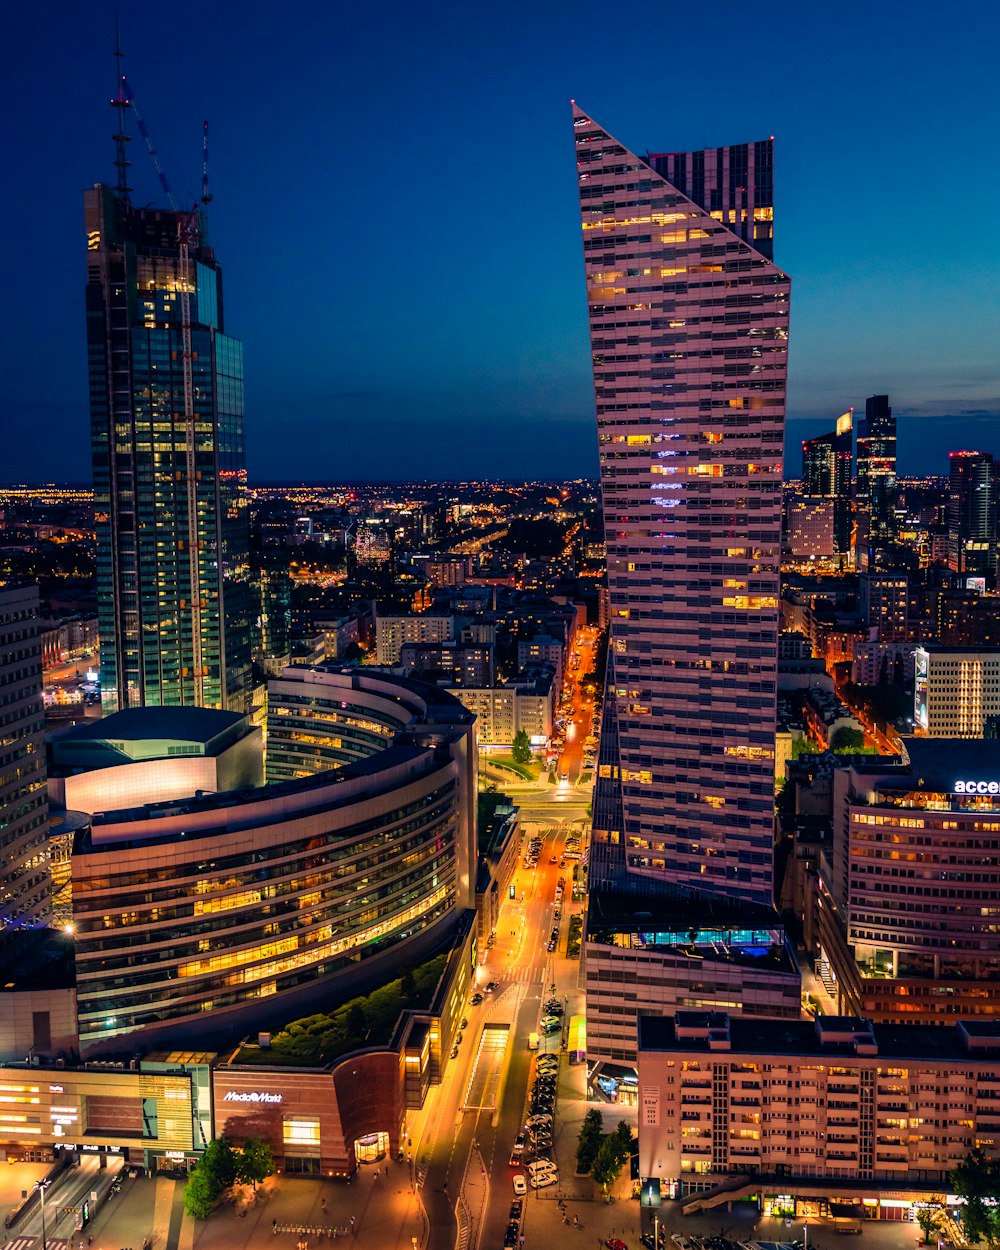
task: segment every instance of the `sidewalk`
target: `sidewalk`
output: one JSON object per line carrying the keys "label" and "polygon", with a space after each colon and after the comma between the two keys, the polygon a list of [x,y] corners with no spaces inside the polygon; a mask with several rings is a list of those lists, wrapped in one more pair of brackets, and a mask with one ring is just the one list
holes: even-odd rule
{"label": "sidewalk", "polygon": [[[598,1186],[587,1176],[576,1176],[576,1144],[585,1113],[594,1106],[602,1112],[605,1132],[610,1132],[623,1118],[635,1127],[638,1109],[593,1102],[586,1100],[586,1064],[569,1065],[565,1052],[560,1058],[558,1103],[554,1137],[555,1156],[559,1166],[560,1184],[530,1193],[525,1201],[525,1250],[558,1245],[590,1247],[611,1237],[621,1237],[630,1247],[637,1246],[640,1227],[639,1201],[631,1199],[631,1181],[623,1175],[612,1190],[613,1203],[606,1202]],[[566,999],[566,1023],[569,1017],[584,1010],[584,995],[580,980],[580,960],[557,956],[554,961],[555,996]],[[577,905],[564,909],[560,949],[565,950],[567,916],[582,909]]]}
{"label": "sidewalk", "polygon": [[[351,1215],[356,1219],[354,1229],[336,1238],[352,1250],[385,1250],[411,1247],[413,1236],[424,1246],[424,1217],[409,1180],[407,1167],[381,1161],[377,1180],[371,1167],[362,1168],[350,1184],[325,1178],[274,1176],[258,1188],[257,1200],[243,1216],[231,1204],[222,1204],[204,1221],[195,1221],[183,1212],[183,1182],[163,1178],[134,1180],[120,1197],[105,1206],[86,1231],[93,1237],[93,1250],[139,1249],[150,1236],[153,1250],[294,1250],[303,1234],[295,1231],[274,1234],[272,1222],[282,1225],[350,1228]],[[316,1236],[305,1235],[311,1250],[320,1242]],[[325,1234],[321,1244],[329,1244]]]}

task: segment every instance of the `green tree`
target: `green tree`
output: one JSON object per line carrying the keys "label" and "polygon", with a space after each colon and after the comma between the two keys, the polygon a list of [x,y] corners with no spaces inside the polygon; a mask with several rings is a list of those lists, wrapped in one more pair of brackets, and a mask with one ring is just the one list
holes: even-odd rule
{"label": "green tree", "polygon": [[959,1215],[966,1240],[973,1244],[983,1240],[991,1249],[1000,1243],[1000,1208],[996,1205],[1000,1197],[1000,1166],[996,1160],[989,1159],[979,1147],[970,1151],[950,1176],[955,1194],[964,1199],[964,1205],[959,1208]]}
{"label": "green tree", "polygon": [[578,1137],[577,1150],[577,1168],[580,1173],[585,1173],[589,1172],[603,1141],[603,1120],[602,1113],[595,1107],[586,1112]]}
{"label": "green tree", "polygon": [[200,1162],[188,1175],[184,1193],[184,1206],[187,1213],[197,1220],[207,1219],[215,1203],[219,1192],[210,1176]]}
{"label": "green tree", "polygon": [[926,1203],[918,1206],[916,1212],[916,1221],[921,1230],[923,1243],[928,1243],[941,1226],[941,1209],[944,1204],[943,1198],[937,1197],[931,1199]]}
{"label": "green tree", "polygon": [[363,1040],[366,1035],[368,1026],[367,1014],[361,1000],[354,1000],[347,1011],[346,1020],[346,1027],[350,1035],[356,1039]]}
{"label": "green tree", "polygon": [[863,731],[846,726],[841,726],[834,733],[831,739],[830,746],[835,753],[847,754],[862,750],[865,744]]}
{"label": "green tree", "polygon": [[235,1182],[237,1174],[237,1159],[231,1143],[225,1136],[210,1142],[198,1166],[203,1169],[215,1187],[216,1195]]}
{"label": "green tree", "polygon": [[590,1173],[594,1181],[599,1184],[606,1197],[610,1188],[618,1178],[630,1156],[631,1150],[631,1131],[627,1141],[622,1137],[620,1125],[618,1130],[604,1138],[590,1168]]}
{"label": "green tree", "polygon": [[245,1139],[236,1159],[237,1169],[237,1178],[243,1183],[251,1183],[255,1192],[256,1185],[274,1173],[275,1169],[273,1154],[269,1145],[261,1139],[252,1136]]}
{"label": "green tree", "polygon": [[524,765],[530,762],[532,754],[529,736],[525,730],[519,729],[514,736],[512,744],[511,755],[514,762],[520,765]]}
{"label": "green tree", "polygon": [[820,753],[819,747],[811,740],[807,738],[797,738],[792,740],[792,758],[797,759],[803,755]]}

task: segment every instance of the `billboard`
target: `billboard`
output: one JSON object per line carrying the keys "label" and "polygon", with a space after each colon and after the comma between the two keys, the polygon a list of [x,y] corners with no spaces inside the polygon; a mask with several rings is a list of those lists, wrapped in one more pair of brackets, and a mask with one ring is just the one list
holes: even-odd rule
{"label": "billboard", "polygon": [[926,730],[928,729],[928,704],[927,693],[929,658],[927,652],[921,648],[917,648],[915,652],[915,682],[914,705],[914,722],[917,727]]}

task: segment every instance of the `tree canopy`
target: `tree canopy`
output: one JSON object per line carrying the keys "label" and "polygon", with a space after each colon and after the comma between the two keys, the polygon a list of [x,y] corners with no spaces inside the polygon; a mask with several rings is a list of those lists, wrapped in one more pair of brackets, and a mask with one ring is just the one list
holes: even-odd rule
{"label": "tree canopy", "polygon": [[982,1241],[992,1250],[1000,1243],[1000,1161],[987,1157],[981,1148],[977,1147],[968,1153],[951,1175],[952,1186],[956,1194],[965,1200],[958,1212],[965,1238],[972,1244]]}

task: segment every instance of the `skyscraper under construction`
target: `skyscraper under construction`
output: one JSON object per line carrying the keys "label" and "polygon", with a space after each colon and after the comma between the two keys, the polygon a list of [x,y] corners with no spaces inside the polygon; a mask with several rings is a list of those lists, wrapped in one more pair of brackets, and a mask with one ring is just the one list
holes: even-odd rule
{"label": "skyscraper under construction", "polygon": [[188,209],[134,207],[126,180],[124,121],[128,99],[124,79],[119,93],[118,186],[98,184],[84,193],[87,252],[86,303],[103,702],[106,711],[145,705],[194,705],[244,710],[249,700],[251,648],[242,343],[224,333],[222,271],[206,238],[203,204]]}

